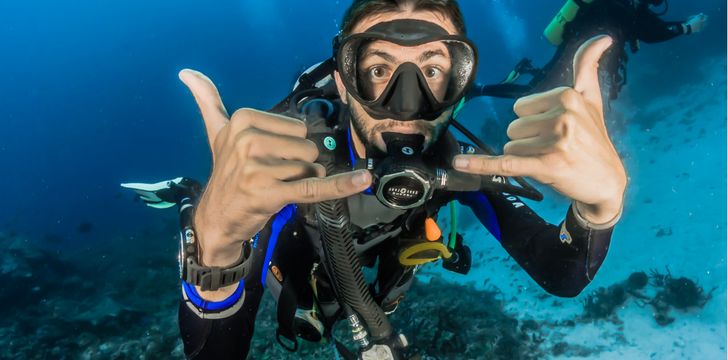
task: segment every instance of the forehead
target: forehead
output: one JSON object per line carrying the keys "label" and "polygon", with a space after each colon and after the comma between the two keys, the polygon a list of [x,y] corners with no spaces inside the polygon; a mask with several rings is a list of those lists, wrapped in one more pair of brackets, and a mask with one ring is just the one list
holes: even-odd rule
{"label": "forehead", "polygon": [[367,29],[378,23],[402,19],[413,19],[427,21],[436,24],[446,30],[450,34],[455,35],[459,34],[452,22],[439,12],[429,11],[418,11],[404,10],[397,12],[391,12],[365,17],[354,26],[352,30],[352,34],[364,32]]}

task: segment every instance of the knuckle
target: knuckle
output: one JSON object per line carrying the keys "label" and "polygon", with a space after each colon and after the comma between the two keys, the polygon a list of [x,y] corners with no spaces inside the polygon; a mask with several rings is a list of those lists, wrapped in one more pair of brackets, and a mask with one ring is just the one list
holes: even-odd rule
{"label": "knuckle", "polygon": [[553,130],[556,135],[562,136],[566,136],[571,133],[571,128],[572,130],[576,123],[576,119],[573,113],[566,110],[562,112],[555,118]]}
{"label": "knuckle", "polygon": [[231,118],[231,124],[237,129],[245,129],[251,127],[252,125],[253,118],[255,115],[253,110],[249,108],[240,108],[234,112]]}
{"label": "knuckle", "polygon": [[515,136],[516,128],[517,130],[519,120],[514,120],[516,121],[512,121],[508,126],[506,132],[507,136],[511,139],[513,139]]}
{"label": "knuckle", "polygon": [[305,200],[309,200],[316,199],[320,192],[319,188],[314,181],[308,179],[304,179],[299,182],[299,196]]}
{"label": "knuckle", "polygon": [[559,139],[555,141],[553,147],[556,152],[567,153],[569,152],[570,146],[570,142],[565,138],[559,138]]}
{"label": "knuckle", "polygon": [[262,169],[263,164],[257,159],[253,157],[250,158],[246,159],[246,160],[243,164],[243,166],[240,166],[241,171],[240,169],[241,174],[248,175],[254,175],[260,172]]}
{"label": "knuckle", "polygon": [[247,194],[250,188],[252,178],[252,174],[243,172],[240,176],[240,182],[239,180],[236,184],[237,190],[240,194]]}
{"label": "knuckle", "polygon": [[246,133],[239,135],[235,147],[237,153],[237,157],[239,161],[246,161],[254,156],[252,152],[254,148],[252,145],[255,141],[252,139],[254,135]]}
{"label": "knuckle", "polygon": [[252,137],[253,135],[249,132],[241,132],[237,138],[236,142],[236,146],[239,152],[245,157],[248,152],[249,149],[252,142],[251,136]]}
{"label": "knuckle", "polygon": [[313,164],[317,177],[325,177],[327,172],[325,167],[322,164],[316,163]]}
{"label": "knuckle", "polygon": [[570,109],[576,107],[579,101],[579,96],[580,96],[578,92],[572,88],[565,88],[559,95],[559,101],[565,109]]}
{"label": "knuckle", "polygon": [[238,140],[238,145],[242,147],[247,148],[256,143],[261,142],[263,137],[262,132],[258,130],[253,128],[249,128],[244,130],[239,133]]}
{"label": "knuckle", "polygon": [[509,157],[503,157],[499,163],[499,169],[502,174],[508,174],[512,172],[515,166],[513,158]]}
{"label": "knuckle", "polygon": [[468,165],[468,169],[471,171],[477,172],[488,173],[492,172],[492,166],[489,166],[489,165],[488,161],[480,157],[472,157]]}
{"label": "knuckle", "polygon": [[303,156],[304,155],[306,160],[312,162],[319,158],[319,150],[317,146],[313,141],[306,139],[304,143],[305,149]]}
{"label": "knuckle", "polygon": [[348,182],[348,178],[344,177],[338,177],[334,183],[335,193],[338,195],[342,195],[346,194],[348,190],[348,185],[347,187]]}
{"label": "knuckle", "polygon": [[302,138],[306,138],[308,130],[305,122],[299,119],[292,117],[266,112],[262,112],[262,116],[266,117],[265,121],[270,124],[273,128],[277,128],[281,130],[281,131],[285,129],[287,134],[293,136]]}
{"label": "knuckle", "polygon": [[246,164],[246,166],[242,167],[239,177],[241,179],[237,183],[239,190],[244,193],[249,193],[252,185],[254,185],[256,181],[259,177],[258,176],[258,171],[257,167]]}
{"label": "knuckle", "polygon": [[525,98],[518,98],[514,104],[512,109],[515,114],[519,114],[520,110],[522,106],[523,100]]}
{"label": "knuckle", "polygon": [[305,123],[302,121],[298,119],[292,118],[292,126],[295,127],[300,137],[305,138],[306,138],[308,133],[308,129]]}
{"label": "knuckle", "polygon": [[505,144],[503,148],[503,153],[506,154],[512,154],[514,151],[514,147],[513,142],[509,142]]}

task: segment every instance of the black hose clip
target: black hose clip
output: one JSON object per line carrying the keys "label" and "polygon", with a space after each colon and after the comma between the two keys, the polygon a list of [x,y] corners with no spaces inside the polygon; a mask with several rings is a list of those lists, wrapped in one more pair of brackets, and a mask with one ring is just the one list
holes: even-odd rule
{"label": "black hose clip", "polygon": [[450,249],[452,254],[450,258],[443,260],[443,268],[464,275],[468,273],[471,267],[472,261],[471,249],[467,246],[463,244],[463,238],[461,234],[457,233],[456,236],[456,241],[454,247]]}

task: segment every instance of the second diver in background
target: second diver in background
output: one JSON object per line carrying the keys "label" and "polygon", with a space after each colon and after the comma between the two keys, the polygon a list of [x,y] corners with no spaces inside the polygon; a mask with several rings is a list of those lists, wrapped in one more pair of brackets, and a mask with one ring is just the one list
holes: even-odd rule
{"label": "second diver in background", "polygon": [[[615,41],[614,45],[601,60],[600,68],[606,75],[607,87],[610,99],[614,101],[627,81],[626,67],[628,58],[625,48],[628,44],[631,52],[636,53],[640,48],[640,42],[655,43],[667,41],[680,36],[701,32],[707,24],[707,15],[701,14],[694,15],[683,21],[666,21],[661,18],[669,8],[668,0],[568,0],[544,31],[545,39],[558,48],[551,60],[540,69],[533,66],[531,60],[526,58],[521,60],[502,83],[494,85],[482,85],[474,87],[473,93],[477,95],[486,95],[509,98],[516,98],[561,86],[572,86],[572,60],[579,46],[597,34],[609,34]],[[515,84],[519,77],[524,74],[529,74],[533,78],[526,84]]]}

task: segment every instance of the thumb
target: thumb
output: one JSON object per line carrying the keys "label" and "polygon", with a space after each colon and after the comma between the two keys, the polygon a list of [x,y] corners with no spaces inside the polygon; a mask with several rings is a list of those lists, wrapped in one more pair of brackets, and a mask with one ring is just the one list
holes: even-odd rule
{"label": "thumb", "polygon": [[212,81],[205,75],[197,71],[189,69],[185,69],[179,72],[179,78],[188,88],[194,97],[203,117],[211,149],[214,149],[213,145],[215,141],[215,137],[228,121],[229,117],[216,87]]}
{"label": "thumb", "polygon": [[574,72],[574,88],[577,92],[581,93],[588,102],[595,106],[601,111],[603,106],[598,72],[599,62],[603,54],[613,43],[613,39],[606,35],[601,35],[592,38],[580,46],[574,58],[573,64]]}

